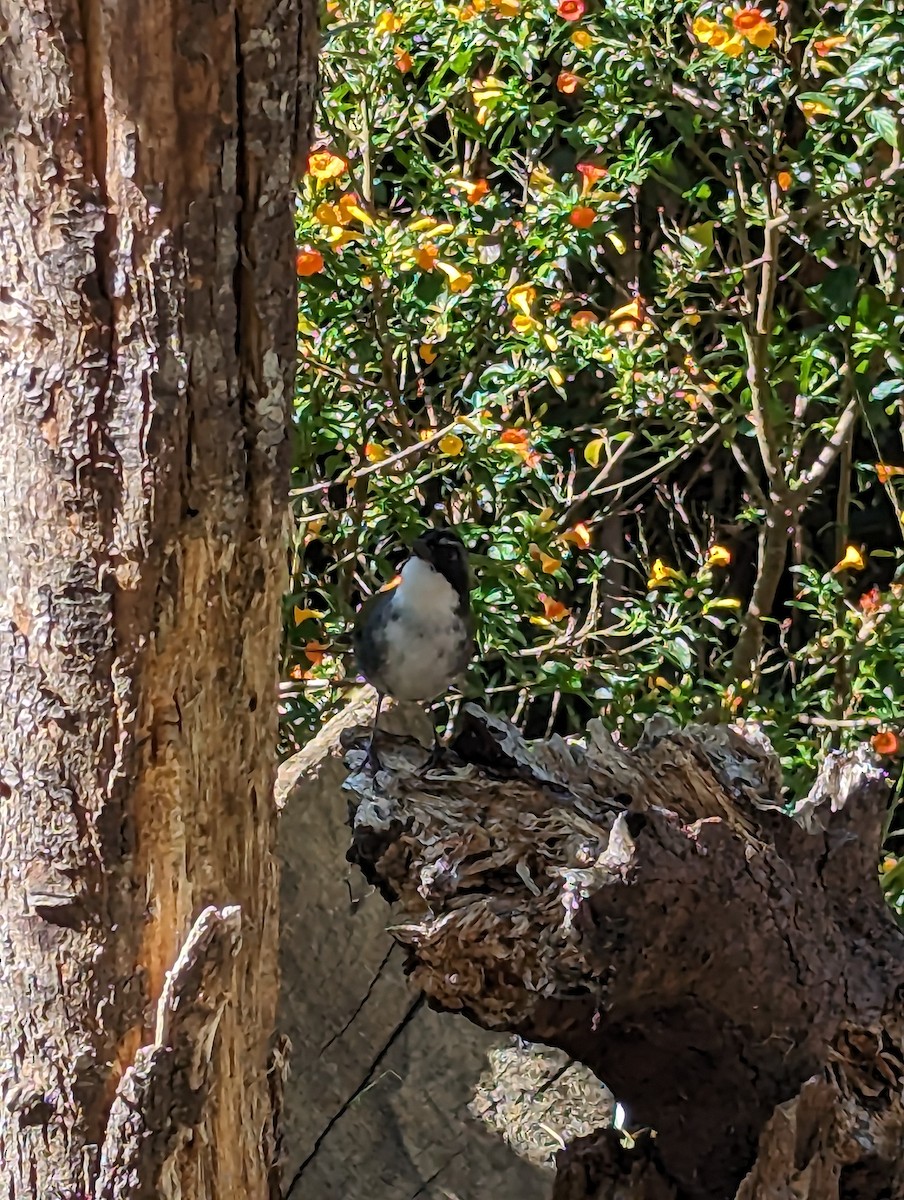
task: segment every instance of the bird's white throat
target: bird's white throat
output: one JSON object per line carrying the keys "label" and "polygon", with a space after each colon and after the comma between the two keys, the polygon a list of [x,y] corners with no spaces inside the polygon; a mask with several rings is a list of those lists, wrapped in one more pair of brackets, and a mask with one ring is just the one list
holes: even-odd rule
{"label": "bird's white throat", "polygon": [[455,590],[445,577],[424,560],[415,556],[409,559],[401,569],[401,581],[395,590],[394,603],[402,608],[423,614],[429,614],[440,619],[447,615],[451,618],[459,605],[459,598]]}

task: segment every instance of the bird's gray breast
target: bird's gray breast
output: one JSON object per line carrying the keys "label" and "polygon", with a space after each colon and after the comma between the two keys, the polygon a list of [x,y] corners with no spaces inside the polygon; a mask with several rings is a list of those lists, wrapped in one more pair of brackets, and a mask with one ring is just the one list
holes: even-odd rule
{"label": "bird's gray breast", "polygon": [[430,700],[446,690],[454,678],[464,671],[472,654],[470,631],[464,618],[457,612],[418,612],[406,607],[389,604],[383,610],[374,633],[378,650],[370,671],[364,666],[365,673],[378,690],[402,700]]}

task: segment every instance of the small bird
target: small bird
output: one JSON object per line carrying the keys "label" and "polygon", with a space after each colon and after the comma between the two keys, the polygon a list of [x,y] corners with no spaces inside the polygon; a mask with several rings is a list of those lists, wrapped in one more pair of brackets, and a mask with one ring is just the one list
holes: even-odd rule
{"label": "small bird", "polygon": [[[378,696],[368,755],[372,767],[380,766],[374,740],[384,696],[406,701],[430,701],[447,690],[451,682],[464,671],[475,653],[470,597],[470,577],[467,552],[459,536],[451,529],[430,529],[414,541],[412,556],[402,566],[398,584],[369,598],[358,614],[352,639],[360,671],[375,688]],[[434,743],[430,763],[436,763],[442,751],[434,722]]]}

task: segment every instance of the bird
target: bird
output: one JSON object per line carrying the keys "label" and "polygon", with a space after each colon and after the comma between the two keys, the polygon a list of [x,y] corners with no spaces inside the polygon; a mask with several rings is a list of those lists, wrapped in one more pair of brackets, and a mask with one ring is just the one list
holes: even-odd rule
{"label": "bird", "polygon": [[[454,679],[463,673],[475,654],[474,629],[470,601],[471,582],[467,550],[458,534],[450,528],[429,529],[414,541],[411,555],[402,566],[397,584],[372,596],[359,611],[353,633],[353,644],[359,671],[377,692],[377,702],[367,759],[375,770],[380,764],[374,743],[381,709],[386,695],[402,701],[430,701],[446,691]],[[434,742],[427,766],[432,766],[441,758],[442,748],[434,720]]]}

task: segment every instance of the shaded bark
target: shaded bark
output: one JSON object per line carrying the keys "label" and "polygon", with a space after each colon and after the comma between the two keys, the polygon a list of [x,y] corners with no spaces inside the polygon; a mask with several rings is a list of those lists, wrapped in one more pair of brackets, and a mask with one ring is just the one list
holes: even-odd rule
{"label": "shaded bark", "polygon": [[[497,1200],[547,1200],[552,1183],[552,1153],[539,1165],[516,1154],[509,1120],[522,1090],[535,1089],[543,1063],[531,1058],[532,1075],[500,1118],[498,1095],[485,1096],[488,1056],[508,1062],[515,1052],[510,1038],[489,1034],[463,1021],[450,1022],[430,1010],[407,985],[401,969],[405,954],[385,929],[385,904],[346,861],[348,806],[340,788],[345,777],[340,739],[346,729],[371,723],[376,703],[370,687],[346,705],[300,753],[283,763],[279,771],[281,887],[279,1026],[291,1043],[284,1112],[285,1200],[443,1200],[491,1195]],[[432,743],[432,726],[422,706],[384,706],[381,728]],[[514,1093],[511,1069],[499,1080],[500,1069],[492,1083]],[[553,1092],[547,1077],[562,1064],[550,1064],[540,1083]],[[554,1124],[552,1096],[542,1118]]]}
{"label": "shaded bark", "polygon": [[276,675],[288,458],[286,421],[294,374],[293,165],[303,150],[313,89],[314,5],[305,2],[130,0],[0,0],[0,619],[0,1177],[13,1200],[85,1197],[265,1197],[271,1194],[272,1121],[267,1066],[276,995],[276,899],[272,789]]}
{"label": "shaded bark", "polygon": [[597,1074],[626,1107],[630,1125],[656,1131],[628,1153],[615,1146],[611,1132],[564,1167],[557,1194],[562,1200],[630,1195],[658,1200],[759,1200],[787,1194],[777,1186],[805,1174],[811,1200],[873,1200],[900,1177],[904,1123],[900,989],[904,981],[904,938],[882,900],[875,868],[888,790],[885,775],[868,755],[831,758],[811,795],[792,816],[781,810],[779,764],[757,732],[714,725],[679,731],[655,719],[635,750],[618,745],[593,722],[585,749],[555,739],[529,748],[509,724],[468,705],[446,771],[423,776],[421,758],[400,743],[382,753],[387,770],[371,779],[359,749],[350,750],[348,788],[354,804],[353,856],[368,876],[395,905],[392,930],[407,952],[407,970],[433,1006],[464,1013],[480,1025],[562,1048]]}

